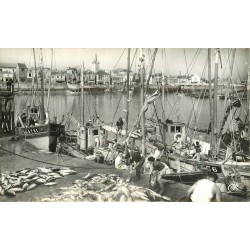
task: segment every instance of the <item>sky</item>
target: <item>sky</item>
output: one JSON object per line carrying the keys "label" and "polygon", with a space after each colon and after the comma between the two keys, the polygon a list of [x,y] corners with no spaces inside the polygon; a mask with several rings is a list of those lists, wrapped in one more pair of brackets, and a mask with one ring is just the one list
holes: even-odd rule
{"label": "sky", "polygon": [[[107,70],[111,70],[115,68],[127,68],[127,62],[128,50],[121,48],[69,48],[71,49],[56,48],[54,51],[54,58],[53,67],[62,70],[71,67],[79,66],[83,60],[86,69],[90,69],[96,54],[100,65],[100,69]],[[155,73],[163,72],[168,75],[185,75],[187,71],[190,74],[197,74],[201,76],[205,74],[205,78],[207,75],[207,67],[205,71],[204,69],[207,58],[207,49],[185,48],[187,49],[179,48],[160,48],[157,52],[154,70]],[[28,68],[33,66],[33,56],[31,48],[0,48],[0,62],[13,63],[26,63]],[[245,79],[247,74],[248,60],[248,49],[241,48],[236,50],[236,55],[233,76],[234,80]],[[222,70],[220,67],[219,72],[220,76],[228,76],[229,74],[228,54],[231,49],[221,48],[222,62]],[[139,48],[137,51],[133,47],[130,52],[130,61],[132,65],[132,71],[136,72],[138,69],[140,50]],[[50,67],[51,61],[51,49],[50,48],[43,49],[44,65],[46,67]],[[145,60],[147,69],[149,70],[149,62],[154,50],[153,48],[148,49],[144,48]],[[214,53],[214,49],[212,49],[212,73],[213,75]],[[37,47],[36,52],[37,61],[38,60],[40,51]]]}

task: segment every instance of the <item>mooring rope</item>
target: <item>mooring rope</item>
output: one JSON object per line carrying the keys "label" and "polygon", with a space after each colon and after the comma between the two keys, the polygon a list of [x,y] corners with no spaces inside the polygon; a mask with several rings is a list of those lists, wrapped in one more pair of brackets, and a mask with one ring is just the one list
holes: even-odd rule
{"label": "mooring rope", "polygon": [[[0,145],[0,149],[13,155],[29,160],[45,164],[55,166],[65,167],[74,168],[81,168],[83,167],[78,167],[70,165],[64,165],[55,163],[47,162],[41,160],[35,159],[22,155],[12,152],[9,150],[5,149],[1,146]],[[84,167],[84,169],[109,169],[114,169],[114,167],[97,167],[95,166],[94,168],[92,167]]]}

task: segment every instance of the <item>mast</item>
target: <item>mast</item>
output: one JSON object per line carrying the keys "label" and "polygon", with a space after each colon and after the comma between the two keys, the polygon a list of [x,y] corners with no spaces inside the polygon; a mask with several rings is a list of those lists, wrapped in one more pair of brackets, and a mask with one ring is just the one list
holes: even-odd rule
{"label": "mast", "polygon": [[215,141],[214,136],[214,131],[213,112],[213,102],[212,98],[213,98],[212,94],[212,90],[211,73],[211,48],[208,48],[208,72],[209,90],[209,97],[210,115],[211,133],[211,146],[210,148],[211,156],[214,156]]}
{"label": "mast", "polygon": [[[130,48],[128,48],[128,52],[127,67],[127,75],[126,92],[126,96],[127,100],[126,105],[126,112],[125,129],[125,133],[126,133],[125,137],[128,138],[128,126],[129,110],[129,102],[130,104],[129,95],[129,83],[130,67]],[[126,142],[125,144],[125,154],[129,153],[128,152],[128,146]]]}
{"label": "mast", "polygon": [[220,49],[216,48],[215,51],[215,64],[214,81],[214,93],[213,97],[214,105],[214,117],[213,115],[214,122],[213,120],[214,128],[214,132],[213,136],[214,136],[215,145],[214,150],[215,150],[214,155],[216,159],[217,157],[217,141],[218,137],[217,130],[217,101],[218,83],[218,75],[219,57]]}
{"label": "mast", "polygon": [[[145,93],[144,78],[144,70],[145,56],[143,52],[143,49],[141,49],[140,62],[141,62],[140,67],[140,75],[141,93],[141,108],[142,110],[143,106],[145,100],[145,96],[144,91]],[[145,157],[145,124],[145,113],[143,112],[141,117],[142,135],[142,156]]]}
{"label": "mast", "polygon": [[[248,132],[249,134],[250,124],[250,48],[248,51],[249,55],[248,60],[248,71],[247,86],[247,107],[248,123]],[[248,153],[250,154],[250,142],[249,145],[249,149]]]}
{"label": "mast", "polygon": [[[35,76],[35,82],[37,85],[37,90],[38,88],[37,72],[36,61],[35,50],[33,47],[33,54],[34,62]],[[32,75],[33,77],[33,73],[32,71]]]}
{"label": "mast", "polygon": [[84,95],[83,91],[84,81],[84,76],[83,78],[84,72],[84,62],[82,59],[81,70],[81,116],[79,116],[83,118],[81,119],[82,125],[84,125]]}
{"label": "mast", "polygon": [[40,57],[41,55],[40,61],[41,59],[40,65],[41,81],[41,115],[40,120],[41,118],[41,123],[43,124],[45,119],[44,114],[45,116],[44,107],[44,84],[43,80],[44,82],[43,71],[43,57],[42,48],[40,48]]}
{"label": "mast", "polygon": [[162,69],[162,104],[163,108],[162,119],[163,124],[162,127],[163,125],[162,129],[163,127],[162,132],[162,139],[164,146],[166,142],[166,134],[165,127],[164,125],[166,121],[165,114],[165,79],[164,72]]}
{"label": "mast", "polygon": [[163,109],[162,118],[164,122],[165,120],[165,114],[164,110],[165,106],[165,79],[163,69],[162,72],[162,103]]}
{"label": "mast", "polygon": [[158,48],[155,48],[154,53],[152,59],[151,68],[150,69],[149,76],[147,80],[146,87],[147,90],[149,83],[152,73],[154,65],[154,63],[157,51],[158,51]]}
{"label": "mast", "polygon": [[[232,56],[230,64],[230,78],[228,82],[227,80],[227,85],[225,99],[225,103],[224,107],[226,108],[226,105],[228,100],[230,89],[230,84],[232,87],[233,82],[232,79],[233,69],[235,58],[236,50],[234,47],[232,50]],[[225,111],[224,114],[225,116]]]}
{"label": "mast", "polygon": [[52,74],[53,60],[53,49],[51,49],[51,53],[52,53],[51,57],[51,61],[50,76],[48,89],[48,93],[47,106],[46,111],[49,112],[49,108],[50,98],[50,90],[52,79]]}

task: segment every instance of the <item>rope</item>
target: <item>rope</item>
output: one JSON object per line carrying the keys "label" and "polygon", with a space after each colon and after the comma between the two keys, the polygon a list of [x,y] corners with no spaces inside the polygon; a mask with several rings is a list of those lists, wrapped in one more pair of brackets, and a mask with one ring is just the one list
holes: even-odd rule
{"label": "rope", "polygon": [[[199,120],[202,108],[203,102],[204,104],[205,95],[206,91],[204,92],[205,85],[204,85],[201,91],[201,93],[198,99],[197,104],[195,109],[194,105],[194,101],[193,100],[194,100],[192,97],[193,110],[193,112],[191,111],[188,123],[188,128],[187,135],[189,134],[190,128],[190,123],[191,123],[193,119],[193,115],[194,115],[195,121],[196,126]],[[197,108],[199,104],[202,94],[203,94],[202,103],[201,101],[200,110],[198,112],[198,119],[196,116],[195,111]],[[202,78],[204,77],[205,73],[208,63],[208,58],[207,58],[204,66],[202,74]],[[192,140],[195,135],[196,131],[195,131],[192,137]]]}
{"label": "rope", "polygon": [[[123,89],[122,89],[120,97],[118,103],[114,116],[113,115],[112,125],[114,125],[114,121],[115,121],[116,114],[118,110],[122,96],[123,96],[123,92],[125,89],[126,85],[124,83]],[[137,53],[137,49],[136,48],[134,55],[134,56],[130,65],[129,70],[130,71],[133,65],[133,63],[136,55],[137,55],[136,51]],[[132,102],[130,102],[129,106],[130,108],[130,106]]]}
{"label": "rope", "polygon": [[125,85],[124,85],[122,90],[121,93],[120,98],[116,109],[112,122],[112,126],[114,123],[115,117],[119,107],[122,96],[122,94],[125,89]]}
{"label": "rope", "polygon": [[[29,157],[22,155],[14,153],[8,150],[1,147],[0,148],[0,149],[13,155],[29,160],[36,162],[42,163],[48,165],[64,167],[77,168],[81,168],[79,167],[69,165],[65,165],[54,163],[42,161],[37,159],[33,159]],[[95,167],[95,169],[115,169],[112,167]],[[84,169],[93,169],[93,167],[84,167]]]}
{"label": "rope", "polygon": [[124,53],[126,49],[127,48],[125,48],[122,53],[118,60],[113,69],[114,70],[119,62]]}

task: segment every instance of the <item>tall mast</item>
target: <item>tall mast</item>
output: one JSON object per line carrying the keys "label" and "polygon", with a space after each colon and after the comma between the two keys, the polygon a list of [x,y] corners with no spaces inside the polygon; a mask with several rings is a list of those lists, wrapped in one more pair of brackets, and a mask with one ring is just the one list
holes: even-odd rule
{"label": "tall mast", "polygon": [[45,115],[44,108],[44,84],[43,80],[44,82],[43,71],[43,57],[42,48],[40,48],[40,65],[41,81],[41,118],[40,116],[42,125],[44,122]]}
{"label": "tall mast", "polygon": [[[247,86],[247,107],[248,123],[248,132],[249,134],[250,124],[250,48],[248,51],[249,55],[248,60],[248,71]],[[250,154],[250,142],[249,145],[249,149],[248,153]]]}
{"label": "tall mast", "polygon": [[[143,106],[145,100],[145,94],[144,77],[144,70],[145,56],[143,52],[143,49],[141,49],[140,62],[141,62],[140,67],[140,75],[141,93],[141,108],[142,110]],[[145,157],[145,124],[145,113],[143,112],[141,117],[142,135],[142,156]]]}
{"label": "tall mast", "polygon": [[[129,83],[130,67],[130,48],[128,48],[128,52],[127,67],[127,75],[126,92],[126,96],[127,100],[126,105],[126,115],[125,126],[125,130],[126,134],[125,137],[128,138],[128,126],[129,110],[129,102],[130,104],[129,95]],[[128,152],[128,146],[126,142],[125,144],[125,154],[129,153]]]}
{"label": "tall mast", "polygon": [[214,151],[215,149],[215,153],[214,155],[216,159],[217,157],[217,141],[218,137],[217,130],[217,101],[218,83],[218,73],[219,59],[219,55],[220,51],[217,47],[215,50],[215,64],[214,81],[214,93],[213,97],[214,103],[214,136],[215,144]]}
{"label": "tall mast", "polygon": [[[164,125],[166,120],[165,113],[165,81],[164,72],[162,69],[162,108],[163,106],[162,115],[162,123],[163,121],[162,138],[163,144],[165,145],[166,141],[166,134],[165,127]],[[165,146],[164,147],[165,150]]]}
{"label": "tall mast", "polygon": [[48,93],[47,106],[46,111],[49,112],[49,108],[50,98],[50,91],[52,79],[52,74],[53,60],[53,49],[51,49],[51,53],[52,53],[51,57],[51,61],[50,76],[48,89]]}
{"label": "tall mast", "polygon": [[149,84],[153,69],[154,65],[154,63],[157,51],[158,51],[158,48],[155,48],[154,53],[152,59],[151,66],[148,79],[147,78],[146,89],[147,90]]}
{"label": "tall mast", "polygon": [[84,81],[84,61],[82,61],[81,68],[81,114],[80,118],[82,115],[81,123],[82,121],[82,125],[84,125],[84,95],[83,91]]}
{"label": "tall mast", "polygon": [[[34,62],[35,76],[35,82],[37,86],[37,90],[38,88],[37,72],[36,61],[35,50],[33,47],[33,54]],[[33,71],[32,74],[33,76]]]}
{"label": "tall mast", "polygon": [[164,111],[165,105],[165,79],[163,69],[162,72],[162,103],[163,109],[162,118],[164,122],[165,120],[165,109]]}
{"label": "tall mast", "polygon": [[215,140],[214,135],[214,131],[213,112],[213,101],[212,90],[211,73],[211,48],[208,48],[208,72],[209,90],[209,97],[210,115],[211,133],[211,146],[210,148],[211,156],[214,156]]}

